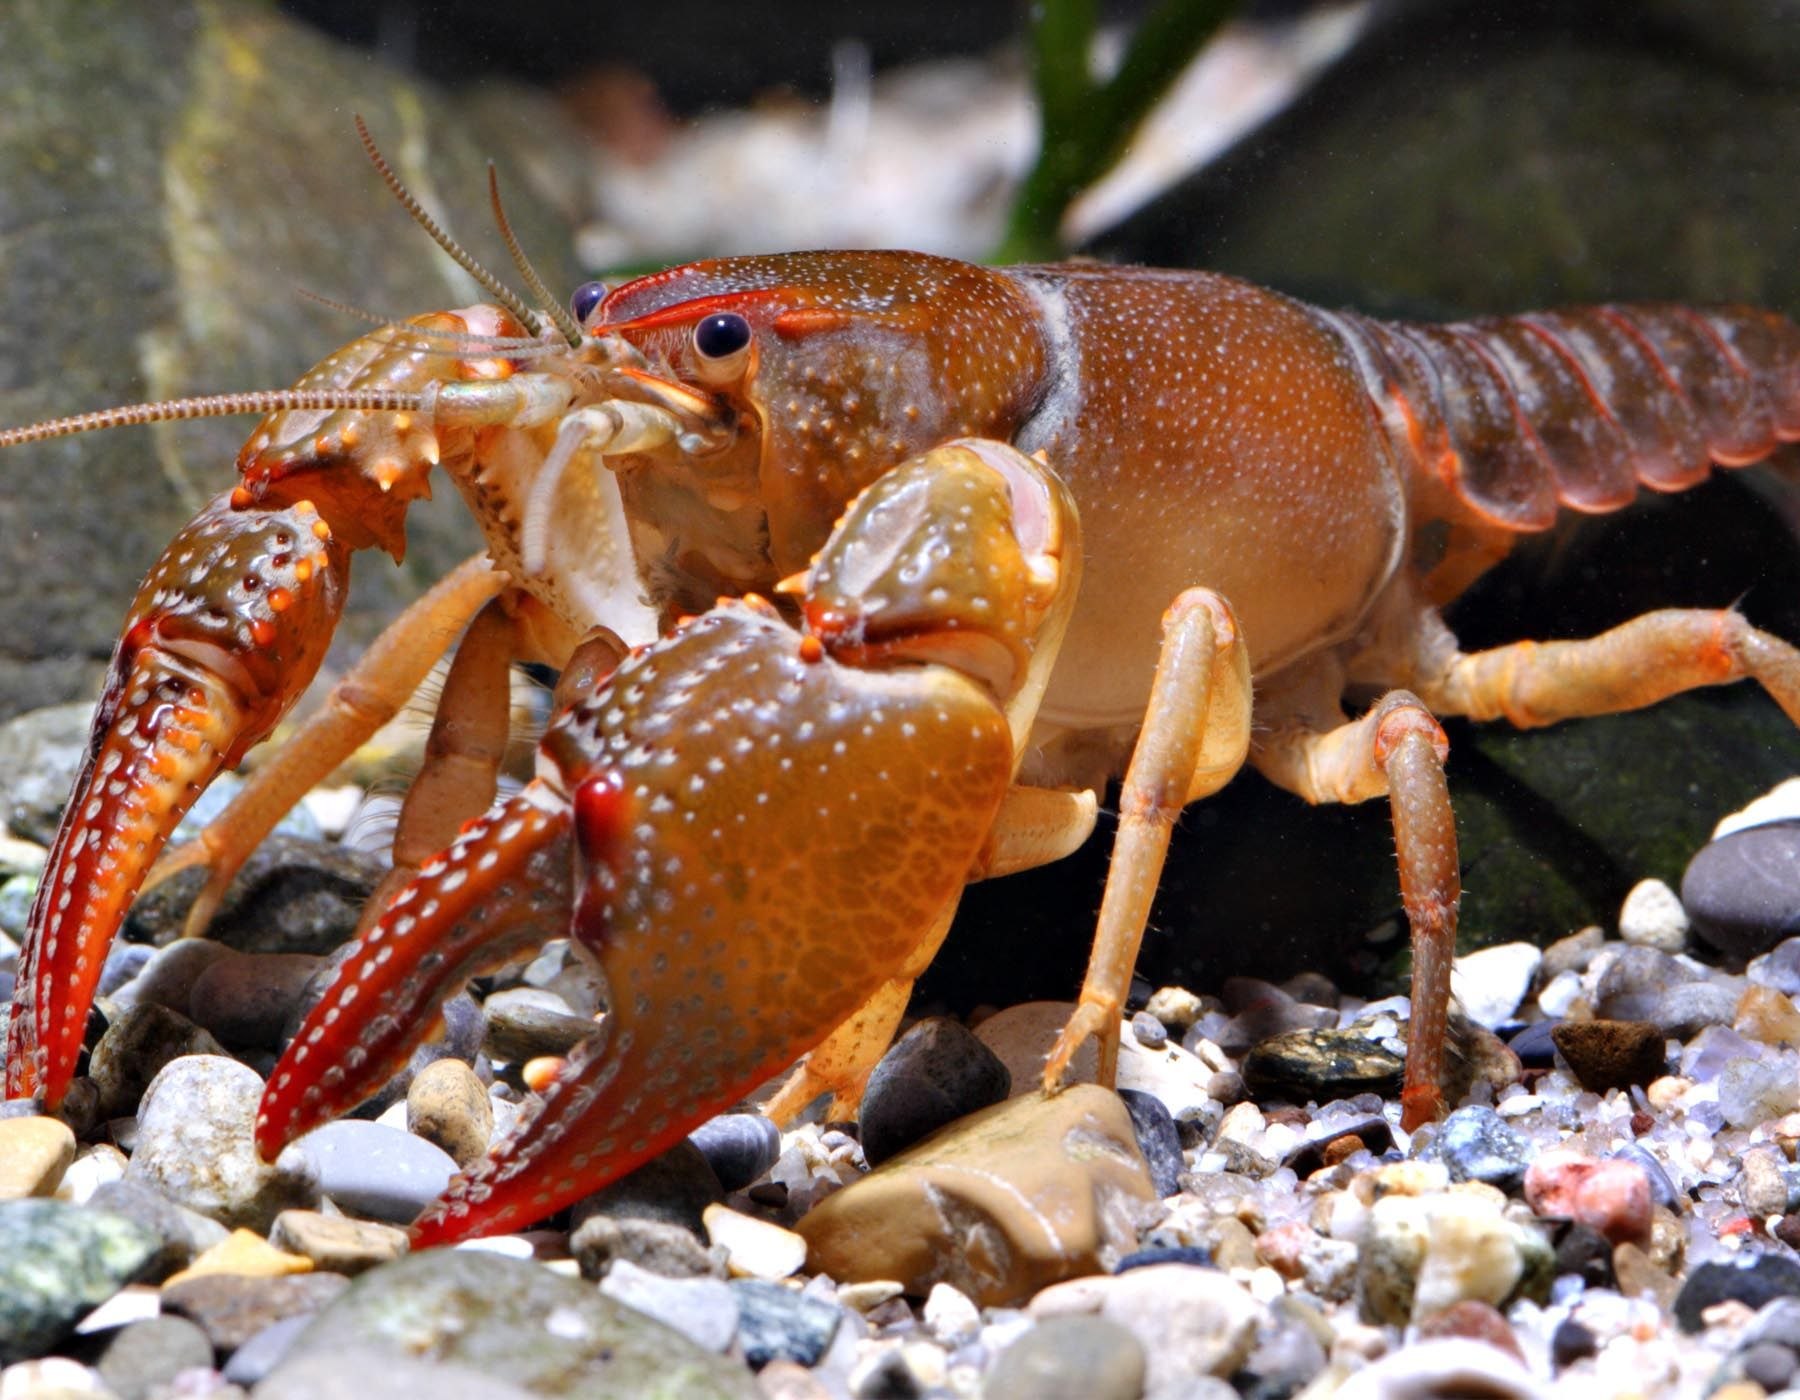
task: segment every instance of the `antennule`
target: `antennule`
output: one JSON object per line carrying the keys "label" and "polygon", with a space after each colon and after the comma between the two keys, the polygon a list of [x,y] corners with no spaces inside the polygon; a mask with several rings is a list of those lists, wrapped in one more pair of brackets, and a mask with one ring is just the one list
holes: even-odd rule
{"label": "antennule", "polygon": [[548,290],[523,250],[512,229],[501,199],[496,168],[490,159],[488,170],[491,203],[499,230],[518,271],[557,329],[574,349],[582,344],[582,331],[572,316]]}
{"label": "antennule", "polygon": [[344,410],[418,412],[425,410],[424,396],[418,393],[391,391],[289,390],[214,395],[135,404],[55,419],[0,432],[0,448],[22,445],[101,429],[166,421],[210,418],[300,410]]}
{"label": "antennule", "polygon": [[393,195],[434,242],[526,327],[535,329],[539,324],[537,314],[443,230],[406,188],[377,147],[363,119],[357,113],[354,123],[365,150],[378,173]]}

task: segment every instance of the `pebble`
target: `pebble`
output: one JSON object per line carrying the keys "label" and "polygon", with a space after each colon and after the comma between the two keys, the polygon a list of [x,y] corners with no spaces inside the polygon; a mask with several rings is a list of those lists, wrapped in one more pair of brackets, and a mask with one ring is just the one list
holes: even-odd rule
{"label": "pebble", "polygon": [[1370,1208],[1361,1240],[1358,1287],[1363,1317],[1372,1322],[1404,1325],[1469,1298],[1501,1306],[1520,1289],[1547,1285],[1554,1256],[1539,1233],[1504,1217],[1497,1198],[1465,1193],[1384,1196]]}
{"label": "pebble", "polygon": [[1703,1325],[1703,1313],[1718,1303],[1733,1299],[1757,1310],[1777,1299],[1800,1296],[1800,1263],[1787,1255],[1770,1251],[1747,1250],[1729,1258],[1701,1263],[1692,1269],[1674,1300],[1673,1309],[1677,1323],[1685,1332],[1698,1332]]}
{"label": "pebble", "polygon": [[55,1119],[38,1115],[0,1119],[0,1202],[52,1195],[76,1157],[76,1139],[69,1126]]}
{"label": "pebble", "polygon": [[1768,950],[1784,939],[1800,933],[1800,822],[1787,821],[1741,830],[1708,843],[1692,858],[1682,879],[1681,900],[1693,921],[1694,931],[1713,947],[1736,958],[1747,959]]}
{"label": "pebble", "polygon": [[98,1093],[100,1115],[105,1118],[121,1117],[136,1110],[153,1078],[169,1063],[184,1056],[225,1056],[225,1049],[213,1035],[173,1009],[155,1003],[147,1002],[127,1007],[113,1019],[90,1054],[89,1073]]}
{"label": "pebble", "polygon": [[296,1339],[311,1325],[314,1314],[307,1312],[284,1317],[260,1329],[232,1352],[222,1371],[224,1379],[234,1384],[247,1387],[257,1385],[283,1362]]}
{"label": "pebble", "polygon": [[297,953],[233,953],[213,960],[192,982],[186,1010],[189,1019],[215,1036],[224,1045],[235,1050],[279,1050],[284,1042],[284,1033],[303,994],[324,963],[322,957]]}
{"label": "pebble", "polygon": [[253,1231],[239,1229],[195,1259],[192,1264],[164,1281],[164,1288],[175,1286],[190,1279],[215,1274],[261,1278],[280,1277],[311,1272],[313,1267],[310,1259],[280,1249]]}
{"label": "pebble", "polygon": [[765,1175],[775,1163],[781,1151],[781,1134],[775,1124],[762,1115],[749,1113],[730,1113],[716,1116],[691,1133],[688,1139],[707,1161],[723,1190],[729,1192],[745,1189]]}
{"label": "pebble", "polygon": [[0,1369],[0,1400],[67,1400],[71,1397],[86,1395],[110,1397],[114,1394],[97,1371],[68,1358],[57,1356],[23,1362]]}
{"label": "pebble", "polygon": [[408,1248],[406,1232],[388,1225],[299,1209],[283,1211],[273,1223],[268,1242],[278,1250],[307,1258],[316,1269],[352,1276],[402,1256]]}
{"label": "pebble", "polygon": [[1180,1037],[1203,1016],[1207,1008],[1206,1001],[1188,989],[1178,986],[1165,986],[1154,991],[1146,1003],[1145,1011],[1163,1024],[1171,1034]]}
{"label": "pebble", "polygon": [[934,1285],[927,1296],[921,1312],[921,1319],[928,1331],[946,1347],[952,1348],[974,1340],[981,1327],[981,1312],[973,1301],[950,1284],[940,1282]]}
{"label": "pebble", "polygon": [[1240,1369],[1251,1354],[1258,1332],[1272,1322],[1269,1309],[1223,1272],[1179,1264],[1165,1264],[1116,1275],[1080,1278],[1045,1289],[1030,1301],[1026,1312],[1040,1322],[1061,1316],[1091,1314],[1124,1327],[1138,1339],[1147,1364],[1146,1394],[1179,1393],[1178,1385],[1195,1376],[1228,1377]]}
{"label": "pebble", "polygon": [[1650,947],[1669,954],[1681,953],[1686,948],[1690,926],[1689,917],[1675,891],[1659,879],[1650,878],[1638,882],[1628,893],[1621,907],[1618,924],[1621,939],[1627,944]]}
{"label": "pebble", "polygon": [[559,996],[537,988],[515,988],[489,996],[483,1005],[485,1024],[484,1050],[496,1059],[517,1064],[543,1056],[566,1056],[578,1043],[594,1034],[599,1027],[594,1020],[574,1014]]}
{"label": "pebble", "polygon": [[710,1352],[724,1353],[738,1332],[740,1309],[738,1292],[721,1280],[712,1277],[672,1278],[639,1266],[628,1259],[615,1259],[598,1286],[600,1293],[681,1333],[696,1345]]}
{"label": "pebble", "polygon": [[1403,1058],[1359,1032],[1340,1028],[1290,1032],[1254,1045],[1243,1058],[1241,1071],[1246,1087],[1260,1095],[1323,1103],[1371,1092],[1390,1098],[1398,1094],[1404,1070]]}
{"label": "pebble", "polygon": [[1792,997],[1771,987],[1754,984],[1746,988],[1739,1001],[1732,1023],[1733,1029],[1746,1038],[1772,1045],[1800,1043],[1800,1011]]}
{"label": "pebble", "polygon": [[127,1175],[123,1179],[98,1186],[87,1203],[90,1207],[121,1215],[136,1222],[161,1242],[157,1258],[146,1268],[146,1277],[162,1277],[182,1267],[227,1237],[228,1230],[217,1222],[170,1200],[155,1188]]}
{"label": "pebble", "polygon": [[1392,1352],[1351,1376],[1333,1395],[1333,1400],[1435,1400],[1439,1397],[1478,1397],[1482,1400],[1545,1400],[1546,1393],[1525,1368],[1498,1349],[1484,1342],[1461,1339],[1423,1340]]}
{"label": "pebble", "polygon": [[1227,1052],[1238,1053],[1261,1041],[1290,1032],[1336,1026],[1338,1018],[1333,1008],[1306,1003],[1278,986],[1255,977],[1232,977],[1222,987],[1222,997],[1231,1018],[1217,1038]]}
{"label": "pebble", "polygon": [[114,1005],[122,1010],[141,1005],[160,1005],[185,1015],[193,985],[214,961],[233,956],[235,950],[210,938],[178,939],[160,950],[133,980],[114,993]]}
{"label": "pebble", "polygon": [[316,1204],[319,1186],[301,1159],[286,1151],[273,1167],[260,1163],[252,1138],[263,1085],[260,1076],[235,1060],[202,1054],[173,1060],[156,1075],[146,1092],[138,1113],[137,1138],[126,1179],[140,1181],[171,1199],[225,1225],[266,1231],[280,1210]]}
{"label": "pebble", "polygon": [[1015,1082],[1006,1064],[977,1034],[952,1017],[931,1017],[914,1024],[882,1057],[871,1074],[862,1100],[860,1134],[868,1164],[877,1165],[951,1122],[1007,1099]]}
{"label": "pebble", "polygon": [[406,1130],[441,1148],[460,1168],[467,1170],[486,1156],[495,1118],[490,1094],[470,1066],[457,1058],[447,1055],[425,1065],[414,1073],[406,1093]]}
{"label": "pebble", "polygon": [[320,1192],[346,1211],[395,1224],[410,1224],[425,1206],[442,1193],[458,1166],[442,1148],[400,1129],[364,1120],[342,1119],[318,1128],[297,1141],[293,1148],[310,1169]]}
{"label": "pebble", "polygon": [[1533,1151],[1530,1142],[1489,1107],[1473,1105],[1456,1110],[1440,1125],[1428,1148],[1419,1154],[1421,1159],[1443,1163],[1452,1181],[1481,1181],[1509,1193],[1516,1192],[1522,1183]]}
{"label": "pebble", "polygon": [[349,1282],[343,1276],[319,1271],[286,1276],[258,1277],[216,1273],[201,1275],[164,1287],[162,1294],[163,1314],[185,1317],[201,1327],[221,1353],[230,1353],[271,1323],[293,1316],[314,1313],[340,1296]]}
{"label": "pebble", "polygon": [[1644,1243],[1650,1238],[1652,1210],[1650,1184],[1642,1168],[1632,1161],[1617,1159],[1596,1159],[1568,1149],[1554,1149],[1536,1156],[1525,1176],[1524,1195],[1532,1210],[1543,1217],[1572,1220],[1587,1226],[1615,1243]]}
{"label": "pebble", "polygon": [[711,1205],[722,1202],[725,1194],[712,1168],[698,1148],[684,1139],[656,1158],[577,1203],[572,1210],[572,1223],[577,1226],[593,1214],[660,1220],[686,1227],[698,1238],[705,1234],[704,1211]]}
{"label": "pebble", "polygon": [[624,1262],[656,1275],[674,1279],[712,1275],[720,1270],[716,1250],[711,1251],[686,1227],[661,1221],[614,1217],[596,1214],[583,1221],[571,1235],[569,1245],[584,1278],[601,1279]]}
{"label": "pebble", "polygon": [[1143,1395],[1147,1368],[1145,1349],[1128,1328],[1098,1315],[1071,1314],[1043,1318],[1000,1354],[986,1379],[984,1394],[993,1397],[1031,1397],[1035,1400],[1138,1400]]}
{"label": "pebble", "polygon": [[1495,1029],[1511,1020],[1530,988],[1542,962],[1542,952],[1533,943],[1509,942],[1488,947],[1455,959],[1452,969],[1452,988],[1468,1018],[1489,1030]]}
{"label": "pebble", "polygon": [[1648,1085],[1667,1071],[1666,1039],[1658,1027],[1645,1021],[1600,1020],[1559,1022],[1550,1035],[1554,1045],[1582,1087],[1594,1092]]}
{"label": "pebble", "polygon": [[788,1360],[808,1367],[816,1364],[830,1346],[844,1315],[840,1308],[797,1290],[764,1280],[741,1278],[729,1285],[739,1309],[737,1339],[751,1368],[756,1370],[774,1360]]}
{"label": "pebble", "polygon": [[1001,1104],[965,1119],[821,1201],[796,1227],[809,1245],[809,1266],[838,1280],[894,1279],[921,1295],[936,1281],[950,1282],[984,1306],[1013,1302],[1060,1278],[1094,1272],[1137,1246],[1134,1219],[1156,1198],[1125,1107],[1114,1093],[1089,1085],[1075,1085],[1050,1098],[1034,1095]]}
{"label": "pebble", "polygon": [[123,1179],[129,1162],[123,1153],[109,1143],[99,1143],[78,1150],[74,1160],[64,1173],[54,1192],[56,1198],[76,1204],[86,1204],[101,1187]]}
{"label": "pebble", "polygon": [[96,1359],[96,1370],[120,1400],[146,1400],[156,1389],[173,1381],[180,1372],[198,1368],[212,1368],[215,1348],[203,1330],[188,1320],[177,1317],[157,1317],[126,1325],[105,1341]]}
{"label": "pebble", "polygon": [[38,873],[12,875],[0,879],[0,932],[15,939],[22,939],[26,932],[30,906],[34,900],[39,880]]}
{"label": "pebble", "polygon": [[1132,1015],[1129,1022],[1132,1035],[1137,1044],[1148,1050],[1161,1050],[1169,1041],[1169,1031],[1162,1021],[1146,1011],[1140,1010]]}
{"label": "pebble", "polygon": [[68,1335],[83,1316],[147,1271],[158,1255],[160,1243],[154,1234],[133,1221],[113,1213],[45,1199],[28,1199],[0,1203],[0,1366],[40,1356]]}
{"label": "pebble", "polygon": [[1613,1258],[1615,1250],[1614,1243],[1588,1225],[1567,1221],[1556,1236],[1555,1259],[1557,1275],[1577,1275],[1589,1287],[1611,1287],[1615,1281]]}
{"label": "pebble", "polygon": [[1118,1092],[1130,1115],[1138,1147],[1149,1169],[1153,1188],[1160,1198],[1174,1195],[1180,1190],[1180,1177],[1186,1166],[1179,1130],[1167,1107],[1155,1095],[1122,1087]]}
{"label": "pebble", "polygon": [[733,1276],[770,1280],[786,1278],[800,1270],[807,1263],[807,1241],[793,1231],[729,1209],[725,1205],[715,1204],[707,1207],[703,1214],[703,1222],[710,1242],[726,1251],[727,1265]]}

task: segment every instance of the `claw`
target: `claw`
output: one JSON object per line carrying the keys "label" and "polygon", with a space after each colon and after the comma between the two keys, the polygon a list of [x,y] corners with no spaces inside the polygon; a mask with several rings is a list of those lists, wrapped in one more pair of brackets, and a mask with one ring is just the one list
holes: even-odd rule
{"label": "claw", "polygon": [[55,840],[28,922],[6,1052],[6,1098],[41,1096],[47,1109],[58,1108],[71,1079],[107,948],[147,870],[180,818],[214,776],[267,734],[313,677],[335,625],[347,582],[347,554],[308,502],[269,511],[236,509],[229,494],[214,500],[177,536],[146,580],[129,614],[91,730],[87,755]]}

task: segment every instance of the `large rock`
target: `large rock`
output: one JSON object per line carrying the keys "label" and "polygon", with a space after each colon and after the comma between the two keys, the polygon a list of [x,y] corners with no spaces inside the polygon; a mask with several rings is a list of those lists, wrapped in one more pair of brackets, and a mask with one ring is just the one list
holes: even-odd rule
{"label": "large rock", "polygon": [[0,1366],[43,1354],[70,1332],[81,1317],[141,1274],[157,1255],[159,1242],[154,1234],[130,1220],[103,1210],[91,1210],[51,1200],[24,1200],[0,1204]]}
{"label": "large rock", "polygon": [[[502,160],[511,219],[550,285],[564,293],[577,283],[569,252],[569,222],[530,188],[566,131],[541,103],[486,102],[477,121],[469,104],[358,56],[266,6],[243,1],[73,8],[53,0],[23,0],[0,8],[0,51],[8,54],[8,80],[0,89],[0,188],[6,189],[7,261],[0,287],[0,425],[157,397],[280,386],[367,327],[296,295],[296,285],[395,315],[469,304],[480,294],[416,232],[365,164],[349,121],[360,110],[408,181],[484,251],[494,247],[485,193],[485,158]],[[181,522],[233,480],[232,459],[253,423],[241,419],[101,433],[8,452],[0,478],[0,577],[31,585],[0,590],[0,716],[92,692],[139,580]],[[368,565],[359,570],[346,636],[364,640],[395,605],[476,545],[453,491],[440,491],[438,505],[416,508],[406,570]]]}

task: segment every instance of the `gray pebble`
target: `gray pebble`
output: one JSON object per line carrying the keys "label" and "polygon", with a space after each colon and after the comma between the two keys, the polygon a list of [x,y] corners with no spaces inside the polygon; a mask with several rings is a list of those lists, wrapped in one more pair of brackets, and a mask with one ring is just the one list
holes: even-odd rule
{"label": "gray pebble", "polygon": [[160,1278],[190,1264],[193,1259],[226,1239],[229,1232],[218,1222],[178,1204],[144,1182],[128,1177],[99,1185],[88,1202],[91,1207],[127,1217],[157,1236],[162,1245],[154,1261],[146,1268],[145,1277]]}
{"label": "gray pebble", "polygon": [[1791,937],[1784,940],[1766,953],[1751,961],[1745,972],[1751,982],[1768,986],[1786,995],[1793,996],[1800,993],[1800,937]]}
{"label": "gray pebble", "polygon": [[710,1277],[668,1278],[626,1260],[617,1260],[599,1284],[601,1294],[670,1326],[704,1349],[722,1353],[729,1347],[738,1329],[740,1309],[736,1292],[722,1280]]}
{"label": "gray pebble", "polygon": [[223,1370],[225,1380],[247,1387],[256,1385],[280,1365],[297,1337],[312,1323],[315,1313],[307,1311],[279,1319],[261,1328],[233,1351]]}
{"label": "gray pebble", "polygon": [[539,1056],[563,1056],[598,1029],[595,1020],[573,1014],[559,996],[533,988],[518,988],[490,995],[483,1007],[486,1026],[484,1050],[496,1059],[518,1064]]}
{"label": "gray pebble", "polygon": [[842,1316],[838,1306],[776,1284],[752,1279],[738,1279],[730,1284],[739,1307],[738,1337],[749,1365],[756,1370],[776,1359],[790,1360],[806,1367],[816,1364],[831,1344]]}
{"label": "gray pebble", "polygon": [[110,997],[139,974],[156,955],[157,950],[144,944],[122,941],[115,942],[109,950],[96,991],[99,996]]}
{"label": "gray pebble", "polygon": [[861,1113],[861,1138],[867,1162],[873,1167],[953,1121],[1006,1099],[1011,1090],[1011,1077],[1003,1061],[968,1028],[950,1017],[931,1017],[917,1023],[891,1047],[876,1066],[865,1089]]}
{"label": "gray pebble", "polygon": [[107,1212],[47,1199],[29,1199],[0,1203],[0,1366],[43,1355],[69,1334],[81,1317],[145,1272],[159,1252],[160,1242],[154,1234],[132,1220]]}
{"label": "gray pebble", "polygon": [[190,1020],[212,1032],[223,1044],[234,1049],[278,1050],[284,1042],[284,1031],[294,1007],[323,962],[312,955],[271,953],[257,954],[234,953],[216,960],[197,977],[190,991],[187,1010]]}
{"label": "gray pebble", "polygon": [[315,1205],[319,1190],[300,1160],[286,1152],[273,1167],[261,1163],[254,1144],[254,1126],[263,1088],[262,1080],[249,1068],[222,1056],[195,1055],[173,1060],[159,1072],[146,1091],[139,1110],[137,1142],[126,1177],[141,1181],[173,1200],[230,1227],[244,1226],[265,1233],[282,1209]]}
{"label": "gray pebble", "polygon": [[684,1226],[663,1221],[591,1215],[570,1236],[570,1247],[584,1277],[599,1279],[624,1262],[655,1275],[671,1279],[710,1276],[720,1272],[714,1252]]}
{"label": "gray pebble", "polygon": [[1134,1039],[1144,1048],[1150,1050],[1159,1050],[1165,1047],[1170,1039],[1167,1027],[1158,1019],[1146,1011],[1137,1011],[1131,1018],[1131,1028]]}
{"label": "gray pebble", "polygon": [[1137,1400],[1143,1393],[1147,1365],[1141,1345],[1129,1329],[1101,1317],[1080,1314],[1045,1318],[1000,1354],[986,1380],[983,1393],[993,1397],[1030,1396],[1037,1400]]}
{"label": "gray pebble", "polygon": [[320,1191],[346,1212],[396,1224],[410,1224],[425,1206],[441,1194],[458,1168],[454,1160],[438,1146],[397,1128],[363,1120],[345,1119],[324,1125],[299,1140],[294,1147],[312,1169]]}
{"label": "gray pebble", "polygon": [[759,1114],[731,1113],[716,1116],[691,1133],[688,1139],[705,1157],[726,1192],[741,1190],[758,1180],[773,1166],[781,1151],[781,1134],[775,1124]]}
{"label": "gray pebble", "polygon": [[1122,1089],[1118,1093],[1130,1115],[1137,1143],[1149,1167],[1153,1188],[1158,1196],[1164,1198],[1178,1193],[1180,1175],[1186,1168],[1179,1131],[1167,1107],[1155,1095],[1138,1090]]}
{"label": "gray pebble", "polygon": [[204,1330],[183,1318],[158,1316],[124,1326],[107,1339],[94,1365],[120,1400],[141,1400],[185,1369],[212,1367],[215,1351]]}
{"label": "gray pebble", "polygon": [[1534,1149],[1525,1137],[1509,1125],[1491,1107],[1471,1106],[1456,1110],[1439,1127],[1428,1148],[1419,1155],[1426,1160],[1441,1162],[1448,1170],[1453,1181],[1480,1181],[1514,1194],[1521,1188]]}
{"label": "gray pebble", "polygon": [[1650,1186],[1653,1204],[1677,1213],[1683,1209],[1683,1200],[1660,1160],[1647,1148],[1636,1142],[1629,1142],[1613,1154],[1617,1158],[1634,1162],[1644,1171]]}
{"label": "gray pebble", "polygon": [[98,1094],[98,1114],[107,1119],[133,1114],[150,1082],[170,1061],[189,1055],[224,1056],[225,1050],[211,1034],[169,1007],[147,1002],[123,1010],[108,1027],[90,1054],[89,1073]]}
{"label": "gray pebble", "polygon": [[143,1004],[163,1005],[186,1015],[189,996],[194,983],[214,961],[233,955],[233,949],[209,939],[182,939],[159,950],[153,959],[130,982],[119,988],[113,997],[114,1004],[121,1009]]}
{"label": "gray pebble", "polygon": [[1800,933],[1800,822],[1779,822],[1738,831],[1707,844],[1692,858],[1682,879],[1681,898],[1697,933],[1714,947],[1737,958],[1748,958],[1770,949],[1781,940]]}
{"label": "gray pebble", "polygon": [[1796,1371],[1797,1361],[1795,1353],[1786,1346],[1764,1342],[1745,1349],[1738,1358],[1738,1365],[1746,1379],[1760,1385],[1765,1392],[1772,1395],[1787,1388]]}

